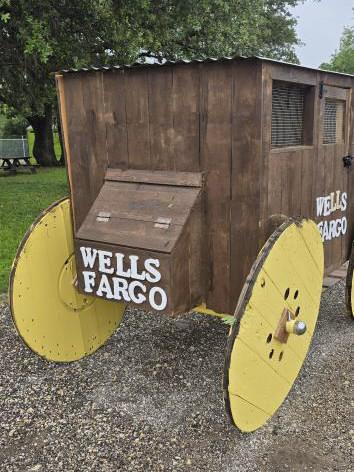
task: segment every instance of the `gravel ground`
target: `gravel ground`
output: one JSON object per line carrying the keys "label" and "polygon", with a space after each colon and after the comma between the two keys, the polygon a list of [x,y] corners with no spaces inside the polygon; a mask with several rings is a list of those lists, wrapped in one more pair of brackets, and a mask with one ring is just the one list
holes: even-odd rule
{"label": "gravel ground", "polygon": [[344,284],[340,283],[323,296],[318,326],[310,353],[300,376],[285,403],[269,423],[254,434],[241,434],[229,425],[224,413],[221,386],[227,327],[215,318],[195,314],[175,320],[145,314],[136,310],[128,313],[120,329],[103,348],[90,357],[70,365],[58,365],[46,362],[30,352],[21,342],[13,329],[8,308],[4,303],[0,307],[0,471],[184,471],[202,472],[303,471],[352,471],[354,430],[351,362],[353,343],[353,326],[344,306]]}

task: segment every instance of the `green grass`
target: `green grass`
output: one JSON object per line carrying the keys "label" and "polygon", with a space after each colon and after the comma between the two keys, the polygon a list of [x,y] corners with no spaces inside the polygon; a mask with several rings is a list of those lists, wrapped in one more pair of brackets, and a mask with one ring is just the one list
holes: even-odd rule
{"label": "green grass", "polygon": [[8,280],[12,262],[19,244],[23,236],[31,224],[41,211],[60,198],[68,194],[67,182],[65,168],[46,169],[40,168],[36,174],[18,174],[14,176],[0,176],[0,294],[8,289]]}

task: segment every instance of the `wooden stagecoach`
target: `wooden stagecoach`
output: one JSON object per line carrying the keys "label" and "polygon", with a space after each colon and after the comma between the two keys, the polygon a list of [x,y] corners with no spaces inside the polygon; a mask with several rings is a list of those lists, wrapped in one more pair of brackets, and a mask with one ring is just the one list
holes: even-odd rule
{"label": "wooden stagecoach", "polygon": [[38,354],[52,361],[73,361],[93,352],[101,346],[120,324],[127,304],[170,315],[195,311],[211,314],[235,314],[236,320],[230,331],[225,363],[224,392],[226,409],[233,423],[243,431],[256,430],[276,411],[288,393],[302,365],[315,328],[324,278],[341,275],[342,265],[352,257],[347,279],[348,305],[352,314],[353,256],[350,256],[354,231],[353,218],[354,204],[352,160],[353,144],[353,76],[331,73],[259,58],[225,59],[63,71],[56,76],[71,198],[56,203],[38,217],[21,244],[12,271],[10,293],[12,313],[17,330],[27,345]]}

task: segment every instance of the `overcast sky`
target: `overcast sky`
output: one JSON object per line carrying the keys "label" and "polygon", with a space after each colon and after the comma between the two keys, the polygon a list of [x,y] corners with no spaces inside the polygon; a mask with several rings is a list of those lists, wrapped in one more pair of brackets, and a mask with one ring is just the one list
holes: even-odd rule
{"label": "overcast sky", "polygon": [[303,65],[317,68],[321,63],[329,60],[331,55],[339,46],[339,42],[344,26],[353,25],[354,23],[352,8],[354,7],[354,0],[322,0],[318,2],[314,0],[306,0],[306,2],[297,6],[293,11],[294,15],[298,18],[298,25],[297,29],[299,38],[306,44],[297,48],[297,54],[300,60]]}

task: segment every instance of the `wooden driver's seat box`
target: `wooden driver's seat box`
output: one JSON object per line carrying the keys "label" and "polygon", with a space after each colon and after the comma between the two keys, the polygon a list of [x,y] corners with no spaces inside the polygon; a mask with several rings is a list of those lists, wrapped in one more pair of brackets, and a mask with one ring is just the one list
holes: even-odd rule
{"label": "wooden driver's seat box", "polygon": [[107,169],[103,186],[78,231],[75,240],[78,269],[78,287],[81,292],[127,302],[133,302],[157,311],[180,312],[188,310],[202,301],[205,291],[204,282],[206,278],[202,240],[203,208],[202,192],[203,182],[201,173],[183,172]]}

